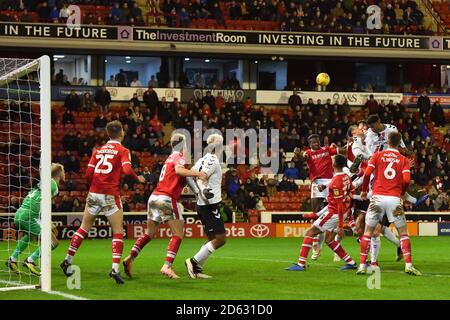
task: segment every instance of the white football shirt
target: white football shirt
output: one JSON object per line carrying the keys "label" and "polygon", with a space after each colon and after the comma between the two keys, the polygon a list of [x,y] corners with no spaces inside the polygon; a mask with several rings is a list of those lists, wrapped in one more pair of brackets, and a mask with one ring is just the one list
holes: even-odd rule
{"label": "white football shirt", "polygon": [[209,188],[214,195],[214,197],[210,199],[205,199],[200,191],[197,200],[197,204],[200,205],[216,204],[222,200],[221,195],[222,172],[220,162],[215,154],[207,153],[202,158],[198,160],[192,168],[193,171],[201,171],[206,173],[208,177],[207,183],[205,184],[198,179],[196,181],[201,190],[205,188]]}
{"label": "white football shirt", "polygon": [[[367,147],[371,155],[378,151],[381,151],[388,148],[388,137],[391,132],[398,132],[396,126],[388,124],[383,124],[385,129],[379,133],[375,133],[372,129],[368,129],[365,140]],[[399,147],[406,148],[402,138],[401,143]]]}

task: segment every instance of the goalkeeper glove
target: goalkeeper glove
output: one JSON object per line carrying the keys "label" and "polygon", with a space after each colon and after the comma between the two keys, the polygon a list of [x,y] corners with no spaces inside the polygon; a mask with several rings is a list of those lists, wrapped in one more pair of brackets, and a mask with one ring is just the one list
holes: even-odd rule
{"label": "goalkeeper glove", "polygon": [[210,188],[205,188],[202,193],[203,193],[203,195],[206,199],[210,199],[214,197],[214,194],[212,193]]}
{"label": "goalkeeper glove", "polygon": [[355,173],[358,169],[362,160],[362,155],[358,155],[355,159],[353,163],[350,168],[350,172],[353,173]]}

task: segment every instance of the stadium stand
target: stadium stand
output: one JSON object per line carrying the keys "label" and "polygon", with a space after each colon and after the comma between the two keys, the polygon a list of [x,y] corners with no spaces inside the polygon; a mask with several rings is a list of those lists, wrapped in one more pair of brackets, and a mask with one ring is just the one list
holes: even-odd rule
{"label": "stadium stand", "polygon": [[450,3],[447,1],[434,1],[433,4],[434,10],[437,12],[441,19],[443,25],[445,25],[447,29],[450,29]]}
{"label": "stadium stand", "polygon": [[[0,7],[0,21],[64,23],[70,13],[67,8],[67,3],[80,5],[83,24],[103,25],[160,26],[207,29],[252,30],[314,32],[357,33],[414,34],[429,35],[434,33],[428,17],[431,13],[418,1],[410,0],[384,0],[380,1],[370,0],[346,1],[310,0],[303,1],[275,0],[270,1],[260,0],[231,1],[169,0],[144,0],[119,2],[108,0],[76,0],[68,2],[55,0],[34,2],[25,2],[23,7],[18,0],[3,1]],[[374,31],[366,29],[367,7],[375,3],[382,9],[383,29]],[[450,13],[447,2],[434,3],[434,8],[441,16],[443,25],[450,23]]]}

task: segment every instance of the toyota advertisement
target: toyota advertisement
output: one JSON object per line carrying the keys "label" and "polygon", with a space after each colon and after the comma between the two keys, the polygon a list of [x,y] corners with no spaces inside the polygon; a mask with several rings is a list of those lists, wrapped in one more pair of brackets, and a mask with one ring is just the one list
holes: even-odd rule
{"label": "toyota advertisement", "polygon": [[[226,231],[226,236],[232,238],[259,238],[276,237],[276,224],[273,223],[265,224],[235,223],[225,223]],[[205,237],[203,226],[200,224],[186,224],[184,227],[184,234],[185,238],[201,238]],[[128,239],[135,239],[142,235],[145,231],[146,225],[128,225],[126,230]],[[156,235],[157,238],[168,238],[172,235],[168,225],[162,225]]]}

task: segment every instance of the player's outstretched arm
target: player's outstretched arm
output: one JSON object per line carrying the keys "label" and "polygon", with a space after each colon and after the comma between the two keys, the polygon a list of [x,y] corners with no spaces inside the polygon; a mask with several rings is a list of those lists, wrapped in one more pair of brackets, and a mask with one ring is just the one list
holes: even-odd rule
{"label": "player's outstretched arm", "polygon": [[406,169],[405,167],[404,170],[402,172],[402,179],[403,177],[402,186],[402,196],[408,191],[411,179],[411,177],[409,167]]}
{"label": "player's outstretched arm", "polygon": [[296,155],[300,162],[301,161],[306,161],[308,160],[308,156],[306,152],[301,149],[297,147],[294,150],[295,155]]}
{"label": "player's outstretched arm", "polygon": [[206,181],[208,180],[208,176],[203,172],[199,172],[187,169],[182,166],[175,166],[175,171],[177,175],[185,177],[195,177],[200,179],[201,180]]}
{"label": "player's outstretched arm", "polygon": [[141,183],[145,183],[145,178],[142,176],[137,176],[133,169],[129,163],[127,163],[123,165],[122,169],[124,174],[130,176],[136,181],[140,182]]}

